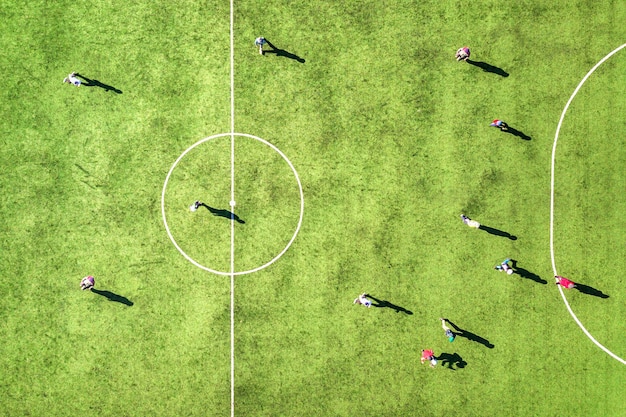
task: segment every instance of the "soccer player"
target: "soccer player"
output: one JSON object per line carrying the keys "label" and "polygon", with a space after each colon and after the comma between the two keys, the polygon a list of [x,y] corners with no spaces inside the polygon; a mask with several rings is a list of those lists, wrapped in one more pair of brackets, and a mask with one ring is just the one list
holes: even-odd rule
{"label": "soccer player", "polygon": [[367,297],[367,293],[364,293],[360,295],[354,300],[353,304],[360,304],[365,306],[369,308],[372,306],[372,302],[365,297]]}
{"label": "soccer player", "polygon": [[190,211],[195,212],[203,203],[199,201],[196,201],[189,207]]}
{"label": "soccer player", "polygon": [[265,38],[263,37],[259,37],[255,39],[255,43],[254,41],[255,46],[259,47],[259,52],[262,56],[263,54],[263,44],[264,46],[267,42]]}
{"label": "soccer player", "polygon": [[464,223],[470,227],[475,228],[480,228],[480,223],[476,221],[472,220],[463,214],[460,215],[462,216],[460,216],[463,222]]}
{"label": "soccer player", "polygon": [[470,51],[469,47],[465,46],[466,47],[459,48],[456,53],[455,58],[456,56],[457,61],[462,61],[460,60],[466,61],[470,56]]}
{"label": "soccer player", "polygon": [[426,350],[422,350],[421,363],[424,364],[424,363],[427,359],[430,363],[430,367],[433,368],[437,365],[437,360],[434,355],[434,353],[432,349],[428,349]]}
{"label": "soccer player", "polygon": [[80,86],[82,82],[75,76],[77,72],[73,72],[67,76],[63,81],[65,83],[70,83],[78,87],[80,87]]}
{"label": "soccer player", "polygon": [[564,277],[560,276],[555,276],[555,281],[556,279],[555,285],[560,285],[565,288],[570,289],[575,287],[576,285],[574,282]]}
{"label": "soccer player", "polygon": [[490,126],[499,128],[502,131],[507,131],[508,129],[508,125],[503,121],[498,119],[494,119],[490,125]]}
{"label": "soccer player", "polygon": [[85,290],[93,288],[95,284],[95,280],[93,276],[87,276],[82,279],[80,284],[81,290]]}
{"label": "soccer player", "polygon": [[446,325],[447,319],[443,318],[440,318],[440,319],[442,323],[442,327],[445,333],[445,336],[448,338],[449,342],[453,342],[454,341],[456,336],[452,330]]}
{"label": "soccer player", "polygon": [[506,258],[500,265],[497,265],[493,268],[495,269],[502,272],[506,272],[508,276],[514,273],[513,269],[507,264],[512,260],[508,258]]}

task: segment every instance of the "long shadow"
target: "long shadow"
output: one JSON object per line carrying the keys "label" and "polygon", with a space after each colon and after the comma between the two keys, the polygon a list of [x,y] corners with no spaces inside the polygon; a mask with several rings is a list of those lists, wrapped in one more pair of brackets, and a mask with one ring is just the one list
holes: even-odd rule
{"label": "long shadow", "polygon": [[508,238],[511,240],[517,240],[517,237],[507,232],[494,228],[487,226],[481,224],[479,228],[480,230],[484,230],[490,234],[498,236],[500,236]]}
{"label": "long shadow", "polygon": [[447,364],[448,369],[457,370],[454,368],[460,369],[464,368],[467,364],[457,352],[452,354],[448,353],[442,353],[435,358],[440,361],[442,366],[446,366]]}
{"label": "long shadow", "polygon": [[500,68],[481,61],[473,61],[467,58],[466,62],[470,64],[478,67],[482,69],[484,70],[482,71],[493,73],[499,75],[503,77],[508,77],[509,75],[507,72]]}
{"label": "long shadow", "polygon": [[446,320],[455,330],[456,335],[481,344],[490,349],[493,349],[495,346],[486,339],[473,333],[459,327],[455,324],[449,320]]}
{"label": "long shadow", "polygon": [[519,275],[523,278],[529,279],[534,281],[538,283],[546,285],[547,281],[542,279],[541,277],[523,268],[517,266],[517,261],[512,259],[511,261],[513,270],[514,270],[514,273]]}
{"label": "long shadow", "polygon": [[610,295],[605,294],[601,291],[589,286],[576,282],[574,288],[581,292],[582,293],[589,295],[594,296],[605,299],[610,297],[608,296]]}
{"label": "long shadow", "polygon": [[513,272],[523,278],[529,279],[537,283],[546,285],[549,282],[542,278],[538,275],[526,269],[518,267],[516,259],[511,259],[511,265],[513,268]]}
{"label": "long shadow", "polygon": [[533,139],[529,136],[520,131],[509,126],[507,130],[503,132],[511,134],[520,138],[524,140],[529,140]]}
{"label": "long shadow", "polygon": [[241,219],[235,214],[225,209],[219,209],[211,207],[204,203],[201,203],[200,206],[202,206],[208,209],[214,216],[223,217],[225,218],[234,220],[241,224],[245,224],[245,221]]}
{"label": "long shadow", "polygon": [[414,313],[413,312],[404,308],[391,303],[389,301],[383,300],[378,299],[368,294],[367,297],[375,301],[376,302],[371,304],[375,307],[382,308],[389,308],[393,309],[397,313],[402,312],[408,315],[412,315]]}
{"label": "long shadow", "polygon": [[97,80],[88,78],[83,75],[76,73],[75,76],[82,78],[85,82],[81,85],[88,87],[99,87],[103,89],[107,92],[112,91],[118,94],[124,93],[120,90],[114,87],[103,83]]}
{"label": "long shadow", "polygon": [[267,53],[272,53],[277,55],[278,56],[284,57],[295,60],[301,63],[305,63],[305,59],[302,58],[294,54],[282,49],[275,47],[270,41],[266,39],[266,43],[273,49],[271,50],[263,51],[265,55]]}
{"label": "long shadow", "polygon": [[122,296],[111,292],[106,290],[99,290],[94,288],[90,288],[92,292],[105,297],[110,301],[116,302],[127,305],[128,306],[133,306],[134,304],[133,302]]}

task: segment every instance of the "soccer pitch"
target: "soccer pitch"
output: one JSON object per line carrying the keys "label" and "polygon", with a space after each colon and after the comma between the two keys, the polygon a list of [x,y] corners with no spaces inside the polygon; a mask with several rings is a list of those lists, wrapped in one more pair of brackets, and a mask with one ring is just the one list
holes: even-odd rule
{"label": "soccer pitch", "polygon": [[[607,56],[626,42],[626,3],[581,1],[459,2],[160,1],[132,3],[116,1],[4,3],[0,8],[3,76],[0,80],[2,143],[0,262],[0,414],[4,416],[349,416],[626,416],[626,334],[623,273],[626,266],[626,48]],[[580,284],[577,290],[555,287],[553,261],[557,272]],[[449,343],[441,327],[440,316],[458,325],[456,341]],[[440,361],[434,369],[420,362],[421,349],[433,349]],[[84,275],[95,275],[97,292],[80,291],[77,284]],[[512,258],[516,273],[510,276],[493,270],[504,258]],[[263,35],[274,45],[262,56],[252,42]],[[468,44],[472,62],[456,62],[453,52]],[[374,297],[372,309],[352,303],[363,291]],[[462,213],[482,223],[481,231],[466,227],[458,217]],[[79,88],[61,82],[73,70],[85,83]],[[496,117],[512,128],[506,133],[488,125]],[[581,80],[603,57],[608,57],[581,86]],[[195,199],[206,203],[195,212],[188,209]]]}

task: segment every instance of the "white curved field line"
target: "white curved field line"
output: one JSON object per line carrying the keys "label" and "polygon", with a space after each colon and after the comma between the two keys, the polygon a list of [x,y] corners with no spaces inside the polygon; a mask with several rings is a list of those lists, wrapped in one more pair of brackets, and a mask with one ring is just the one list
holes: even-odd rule
{"label": "white curved field line", "polygon": [[[302,224],[304,211],[304,195],[302,185],[298,174],[292,163],[282,151],[268,141],[253,135],[235,132],[235,108],[234,85],[234,0],[230,0],[230,64],[231,128],[229,133],[216,134],[205,138],[197,142],[188,148],[179,156],[171,167],[164,182],[161,198],[161,209],[164,225],[169,238],[178,251],[191,263],[201,269],[220,275],[230,275],[230,329],[231,365],[230,374],[231,408],[231,417],[234,417],[235,409],[235,359],[234,350],[235,346],[234,327],[234,313],[235,301],[234,292],[235,276],[256,272],[269,266],[279,259],[291,246],[298,234]],[[231,158],[231,180],[230,205],[231,211],[230,272],[218,271],[204,266],[185,253],[175,240],[168,225],[165,210],[165,196],[169,180],[174,170],[185,155],[197,146],[207,141],[226,136],[230,136]],[[236,272],[234,263],[235,257],[235,235],[234,222],[235,218],[234,209],[236,204],[235,197],[235,136],[249,137],[265,144],[281,155],[291,169],[296,179],[300,195],[300,213],[298,223],[293,236],[282,251],[268,262],[258,267],[249,270]]]}
{"label": "white curved field line", "polygon": [[[166,177],[162,191],[161,202],[162,217],[166,231],[171,241],[178,251],[190,262],[199,268],[218,275],[228,276],[233,275],[243,275],[253,273],[268,267],[282,257],[292,244],[297,236],[302,225],[304,210],[304,195],[302,185],[299,176],[292,163],[281,150],[269,142],[259,137],[250,134],[240,133],[221,133],[204,138],[187,148],[176,160],[170,169]],[[215,270],[207,267],[201,264],[189,256],[177,243],[170,230],[165,211],[165,195],[170,178],[173,172],[182,159],[192,150],[198,146],[208,141],[227,136],[238,136],[250,138],[258,141],[270,147],[282,157],[292,170],[298,185],[300,198],[300,212],[297,226],[291,239],[278,255],[266,263],[253,269],[235,272],[231,271],[228,272]]]}
{"label": "white curved field line", "polygon": [[[575,89],[565,106],[561,115],[557,128],[553,145],[551,165],[551,189],[550,212],[550,245],[551,259],[554,275],[558,275],[555,261],[554,250],[554,193],[555,163],[556,149],[560,130],[567,111],[571,103],[583,85],[596,69],[617,52],[626,47],[625,43],[608,54],[601,60],[588,72]],[[613,358],[626,365],[626,361],[612,352],[596,340],[582,324],[573,311],[564,294],[562,287],[558,286],[560,292],[563,300],[569,312],[574,320],[592,342]]]}

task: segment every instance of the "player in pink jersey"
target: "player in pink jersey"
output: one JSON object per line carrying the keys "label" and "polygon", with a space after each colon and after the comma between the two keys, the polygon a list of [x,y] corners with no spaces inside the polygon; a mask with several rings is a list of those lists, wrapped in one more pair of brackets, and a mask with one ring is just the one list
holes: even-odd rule
{"label": "player in pink jersey", "polygon": [[437,360],[434,355],[434,353],[432,349],[421,350],[422,355],[421,358],[421,363],[424,364],[424,362],[428,360],[430,363],[430,367],[433,368],[437,365]]}
{"label": "player in pink jersey", "polygon": [[560,285],[565,288],[570,289],[575,288],[576,284],[572,281],[564,277],[560,276],[555,276],[555,281],[556,279],[555,285]]}

